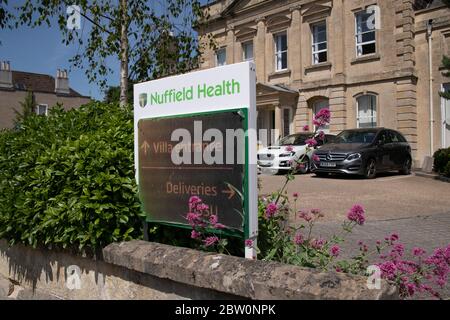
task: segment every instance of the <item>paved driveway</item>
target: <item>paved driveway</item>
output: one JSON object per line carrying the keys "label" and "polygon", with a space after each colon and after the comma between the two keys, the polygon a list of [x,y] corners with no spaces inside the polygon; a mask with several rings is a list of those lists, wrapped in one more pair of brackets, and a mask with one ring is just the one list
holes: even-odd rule
{"label": "paved driveway", "polygon": [[[320,208],[325,214],[325,221],[342,221],[346,216],[347,211],[353,204],[358,203],[365,207],[368,221],[396,219],[418,216],[425,216],[450,212],[450,184],[436,180],[412,175],[407,176],[395,175],[384,175],[373,180],[348,177],[335,177],[319,178],[312,174],[306,175],[296,175],[296,179],[289,184],[288,193],[298,192],[300,196],[299,203],[299,208]],[[262,187],[259,194],[268,194],[279,189],[284,181],[284,176],[278,176],[260,175]]]}

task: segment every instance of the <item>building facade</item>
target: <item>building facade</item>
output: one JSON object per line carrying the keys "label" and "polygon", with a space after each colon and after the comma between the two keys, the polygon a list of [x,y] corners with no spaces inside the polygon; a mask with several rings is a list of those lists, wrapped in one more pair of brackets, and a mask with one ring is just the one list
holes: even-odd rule
{"label": "building facade", "polygon": [[10,63],[1,61],[0,64],[0,129],[13,127],[16,116],[16,111],[21,112],[21,102],[24,102],[28,92],[32,92],[36,113],[42,115],[47,115],[49,109],[59,103],[67,110],[78,107],[91,101],[90,97],[84,96],[69,87],[69,81],[67,71],[59,70],[57,72],[56,79],[48,75],[11,70]]}
{"label": "building facade", "polygon": [[[443,88],[450,89],[450,79],[443,76],[442,59],[443,54],[450,55],[450,10],[439,1],[421,0],[218,0],[205,7],[210,15],[209,24],[199,31],[199,41],[206,47],[208,36],[213,37],[217,46],[216,50],[206,49],[201,68],[207,68],[249,60],[254,61],[256,66],[257,86],[258,128],[277,129],[281,136],[300,131],[304,125],[312,126],[312,116],[322,108],[329,107],[332,113],[332,123],[325,130],[335,134],[346,128],[382,127],[400,130],[412,146],[415,167],[421,166],[424,158],[438,148],[450,146],[450,103],[440,98],[439,91]],[[272,141],[278,138],[272,135]]]}

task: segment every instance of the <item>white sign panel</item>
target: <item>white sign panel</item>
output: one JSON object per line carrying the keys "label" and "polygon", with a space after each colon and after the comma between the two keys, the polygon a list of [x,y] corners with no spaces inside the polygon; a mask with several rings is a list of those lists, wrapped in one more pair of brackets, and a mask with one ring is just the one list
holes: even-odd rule
{"label": "white sign panel", "polygon": [[[257,225],[257,176],[256,165],[257,161],[256,108],[256,79],[254,63],[248,62],[234,64],[146,82],[134,85],[134,113],[136,177],[138,184],[140,184],[142,165],[143,158],[139,142],[144,133],[139,136],[138,124],[144,120],[159,118],[175,117],[184,115],[188,116],[240,109],[246,110],[245,122],[247,145],[245,162],[246,167],[245,200],[246,204],[245,233],[245,238],[253,241],[256,247]],[[250,247],[246,249],[246,256],[250,258],[256,258],[256,250]],[[145,141],[144,150],[146,156],[150,145]],[[151,130],[151,124],[147,122],[145,131]],[[209,173],[205,171],[205,176]]]}

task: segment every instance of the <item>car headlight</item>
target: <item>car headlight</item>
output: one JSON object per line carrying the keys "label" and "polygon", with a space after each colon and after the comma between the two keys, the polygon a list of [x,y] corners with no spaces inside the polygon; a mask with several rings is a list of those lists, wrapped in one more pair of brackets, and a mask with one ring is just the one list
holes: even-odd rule
{"label": "car headlight", "polygon": [[293,152],[289,152],[291,153],[284,153],[279,155],[279,157],[291,157],[295,155],[297,153]]}
{"label": "car headlight", "polygon": [[347,158],[347,160],[351,161],[352,160],[360,159],[361,158],[361,154],[359,153],[352,153],[354,154],[350,154]]}

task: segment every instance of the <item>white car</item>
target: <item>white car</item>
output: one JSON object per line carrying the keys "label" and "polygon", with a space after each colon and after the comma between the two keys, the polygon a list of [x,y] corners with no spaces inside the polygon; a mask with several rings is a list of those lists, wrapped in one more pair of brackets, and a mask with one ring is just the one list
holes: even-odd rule
{"label": "white car", "polygon": [[[306,140],[312,137],[312,133],[304,132],[306,133],[299,133],[290,135],[283,138],[275,145],[259,149],[258,151],[257,158],[257,164],[258,170],[262,173],[276,174],[283,171],[291,170],[296,163],[306,152],[307,147],[306,144]],[[307,173],[310,169],[310,162],[314,149],[310,147],[310,150],[303,159],[304,165],[299,168],[298,172],[303,173]],[[318,144],[315,148],[320,148],[321,145],[331,141],[335,137],[326,133],[324,141],[317,139]]]}

